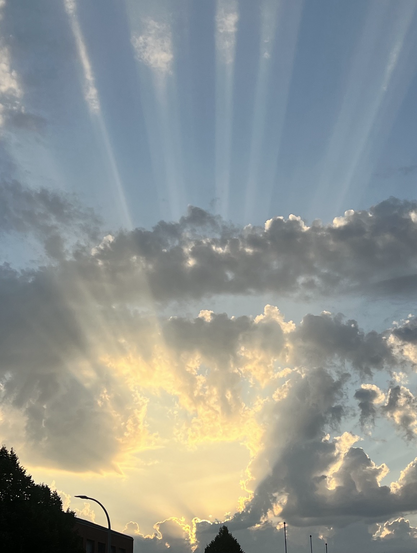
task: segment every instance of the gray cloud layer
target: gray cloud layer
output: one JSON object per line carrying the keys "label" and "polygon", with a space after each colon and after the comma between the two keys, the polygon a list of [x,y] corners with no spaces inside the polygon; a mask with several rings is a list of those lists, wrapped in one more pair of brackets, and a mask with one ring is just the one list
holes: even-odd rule
{"label": "gray cloud layer", "polygon": [[[42,190],[28,190],[18,185],[1,185],[0,232],[21,234],[41,242],[51,262],[35,268],[18,271],[5,264],[0,269],[0,391],[2,411],[21,417],[25,444],[44,462],[72,470],[112,470],[120,456],[149,439],[147,404],[162,392],[171,396],[184,416],[173,430],[181,444],[197,443],[203,435],[244,442],[253,453],[248,473],[257,484],[252,499],[229,523],[233,530],[244,532],[263,521],[279,516],[298,526],[326,525],[341,528],[364,519],[378,524],[417,508],[417,474],[415,464],[408,465],[399,481],[389,486],[380,484],[387,468],[375,465],[349,432],[330,438],[355,419],[366,425],[380,416],[386,417],[406,438],[414,438],[417,416],[416,402],[410,390],[393,382],[386,394],[368,384],[355,392],[359,407],[356,419],[348,406],[351,373],[358,379],[371,379],[375,372],[407,370],[412,361],[405,348],[414,348],[414,318],[384,332],[364,332],[356,321],[328,313],[306,315],[298,326],[286,321],[277,308],[267,306],[263,315],[235,317],[204,311],[197,317],[163,317],[145,312],[147,299],[165,305],[174,300],[188,300],[218,294],[244,294],[272,291],[301,298],[312,294],[373,291],[369,283],[395,291],[394,282],[416,270],[416,203],[390,200],[364,212],[351,212],[327,226],[317,222],[308,228],[298,218],[274,218],[264,227],[239,229],[196,207],[177,223],[160,222],[152,231],[119,232],[96,241],[97,218],[67,198]],[[391,523],[376,540],[410,530],[405,522]],[[251,417],[263,436],[256,444],[247,424]],[[63,241],[66,234],[80,239],[76,245]],[[156,550],[161,548],[161,540],[153,538]],[[49,246],[53,237],[60,247]]]}
{"label": "gray cloud layer", "polygon": [[[417,283],[417,203],[390,199],[366,211],[348,212],[328,225],[316,221],[308,228],[299,218],[291,217],[287,220],[278,217],[269,221],[264,228],[256,227],[237,228],[198,208],[190,208],[188,214],[177,223],[160,223],[151,231],[138,229],[117,234],[96,250],[93,256],[80,255],[65,269],[78,270],[86,282],[102,282],[111,292],[116,301],[136,301],[150,292],[157,301],[164,301],[199,298],[219,294],[246,294],[271,292],[303,298],[342,293],[397,294],[414,291]],[[148,287],[144,290],[143,283],[147,281]]]}

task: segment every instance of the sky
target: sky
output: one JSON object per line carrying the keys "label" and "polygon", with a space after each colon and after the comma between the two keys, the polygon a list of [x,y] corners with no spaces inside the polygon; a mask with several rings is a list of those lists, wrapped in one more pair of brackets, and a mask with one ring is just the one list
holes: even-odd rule
{"label": "sky", "polygon": [[35,481],[52,486],[76,515],[106,525],[104,514],[95,503],[74,498],[83,493],[104,503],[116,530],[134,535],[136,553],[201,553],[225,523],[247,553],[284,553],[283,522],[287,522],[289,553],[309,552],[311,534],[314,550],[332,553],[409,553],[417,546],[417,108],[417,1],[381,0],[116,0],[0,0],[0,442],[15,451]]}

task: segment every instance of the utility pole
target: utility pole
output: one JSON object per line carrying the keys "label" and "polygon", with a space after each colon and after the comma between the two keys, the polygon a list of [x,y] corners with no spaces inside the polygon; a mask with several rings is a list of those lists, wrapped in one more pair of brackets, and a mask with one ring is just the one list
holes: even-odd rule
{"label": "utility pole", "polygon": [[287,553],[287,532],[286,523],[285,520],[283,524],[284,538],[284,552]]}

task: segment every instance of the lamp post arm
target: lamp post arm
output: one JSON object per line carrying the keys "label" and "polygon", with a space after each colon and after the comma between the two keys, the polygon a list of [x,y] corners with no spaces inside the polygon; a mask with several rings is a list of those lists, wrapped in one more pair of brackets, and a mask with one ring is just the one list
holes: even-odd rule
{"label": "lamp post arm", "polygon": [[81,499],[94,501],[95,502],[100,505],[100,506],[103,510],[105,514],[107,519],[108,527],[107,553],[111,553],[111,526],[109,514],[103,504],[99,501],[98,500],[88,496],[81,495],[79,496],[74,496]]}
{"label": "lamp post arm", "polygon": [[103,505],[102,503],[97,500],[93,498],[89,497],[88,499],[94,501],[101,506],[101,507],[105,513],[107,520],[108,525],[108,529],[111,530],[111,526],[110,519],[109,515],[106,509]]}

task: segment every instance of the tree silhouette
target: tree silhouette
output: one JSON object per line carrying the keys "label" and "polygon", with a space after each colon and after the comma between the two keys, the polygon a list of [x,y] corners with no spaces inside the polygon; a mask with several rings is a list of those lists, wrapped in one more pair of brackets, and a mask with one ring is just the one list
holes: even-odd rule
{"label": "tree silhouette", "polygon": [[3,551],[12,551],[19,553],[78,553],[83,553],[81,541],[74,531],[74,513],[68,510],[65,513],[62,509],[62,502],[56,491],[51,491],[49,487],[43,484],[37,485],[20,464],[18,458],[13,449],[9,451],[3,446],[0,450],[0,543]]}
{"label": "tree silhouette", "polygon": [[219,531],[218,535],[207,545],[205,549],[205,553],[243,553],[243,552],[238,542],[229,531],[226,526],[222,526]]}

